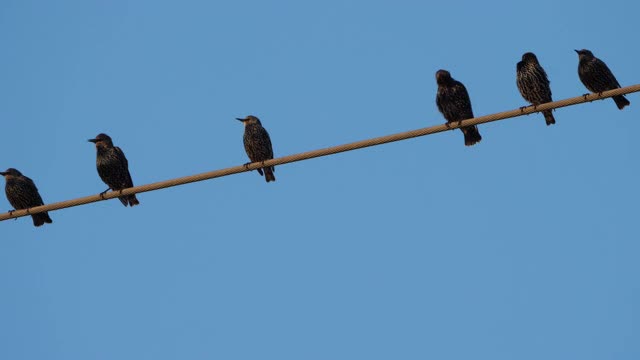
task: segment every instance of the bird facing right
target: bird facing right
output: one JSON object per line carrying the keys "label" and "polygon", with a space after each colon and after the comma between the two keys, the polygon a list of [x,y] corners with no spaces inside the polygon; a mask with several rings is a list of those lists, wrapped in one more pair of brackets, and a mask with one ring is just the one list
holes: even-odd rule
{"label": "bird facing right", "polygon": [[[469,96],[465,86],[460,82],[452,78],[449,72],[445,70],[438,70],[436,73],[436,79],[438,86],[436,98],[436,103],[439,110],[443,115],[448,123],[457,122],[464,120],[469,119],[474,117]],[[464,134],[465,145],[470,146],[480,142],[482,138],[476,125],[459,128]]]}
{"label": "bird facing right", "polygon": [[[243,123],[245,128],[243,138],[245,150],[251,162],[262,162],[274,158],[271,141],[268,133],[256,116],[250,115],[245,118],[235,118]],[[260,168],[257,169],[260,175],[264,175],[266,182],[275,181],[275,177],[273,173],[276,169],[272,166],[268,167]]]}
{"label": "bird facing right", "polygon": [[[102,133],[87,141],[94,143],[97,151],[96,164],[99,177],[110,187],[102,193],[106,193],[109,189],[116,191],[128,188],[133,187],[132,179],[128,167],[128,162],[122,150],[118,147],[113,145],[112,139],[107,135]],[[118,197],[124,206],[132,206],[140,204],[135,194]]]}
{"label": "bird facing right", "polygon": [[[522,55],[522,61],[517,63],[516,72],[516,80],[517,86],[523,98],[530,103],[535,106],[552,101],[552,95],[548,79],[546,73],[539,63],[535,54],[528,52]],[[542,111],[547,125],[556,124],[551,110]]]}
{"label": "bird facing right", "polygon": [[[614,75],[605,63],[601,60],[594,56],[592,52],[583,48],[582,50],[574,50],[579,56],[578,74],[580,79],[589,91],[596,93],[600,93],[608,90],[612,90],[621,87]],[[631,103],[622,95],[618,95],[612,97],[619,109],[621,110]]]}
{"label": "bird facing right", "polygon": [[[6,181],[5,191],[9,203],[17,210],[25,209],[37,206],[44,205],[43,201],[34,182],[30,178],[25,176],[19,171],[13,168],[9,168],[4,172],[0,172],[0,175],[4,176]],[[46,223],[53,223],[47,212],[36,213],[32,215],[31,214],[34,226],[38,227]]]}

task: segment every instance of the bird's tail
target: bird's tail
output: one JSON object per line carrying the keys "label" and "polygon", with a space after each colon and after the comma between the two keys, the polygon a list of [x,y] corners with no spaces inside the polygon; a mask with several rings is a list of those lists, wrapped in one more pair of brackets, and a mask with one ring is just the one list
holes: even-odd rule
{"label": "bird's tail", "polygon": [[266,182],[274,181],[276,180],[274,175],[273,172],[275,171],[274,167],[266,167],[265,169],[264,167],[265,178]]}
{"label": "bird's tail", "polygon": [[464,135],[464,139],[466,147],[467,146],[471,146],[481,141],[482,138],[478,130],[477,126],[473,125],[475,126],[471,126],[465,127],[460,128]]}
{"label": "bird's tail", "polygon": [[552,113],[552,110],[547,110],[542,112],[546,121],[547,126],[548,125],[551,125],[556,123],[555,119]]}
{"label": "bird's tail", "polygon": [[622,95],[617,95],[619,96],[614,96],[612,97],[616,104],[619,109],[621,110],[626,106],[630,105],[630,102]]}
{"label": "bird's tail", "polygon": [[135,195],[135,194],[128,196],[129,205],[132,206],[139,205],[139,202]]}
{"label": "bird's tail", "polygon": [[47,212],[42,212],[44,213],[40,213],[32,215],[33,224],[37,227],[41,226],[45,223],[52,223],[52,219],[49,216]]}
{"label": "bird's tail", "polygon": [[135,194],[131,194],[133,195],[123,196],[118,198],[122,203],[125,206],[134,206],[139,204],[139,202],[136,197]]}

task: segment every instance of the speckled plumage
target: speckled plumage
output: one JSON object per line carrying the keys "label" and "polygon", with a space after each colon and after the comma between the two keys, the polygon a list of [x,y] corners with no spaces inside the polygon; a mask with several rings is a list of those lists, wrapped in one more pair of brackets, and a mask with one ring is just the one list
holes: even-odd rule
{"label": "speckled plumage", "polygon": [[[271,141],[268,133],[261,124],[260,120],[254,116],[250,115],[245,118],[237,118],[237,120],[242,121],[245,127],[243,139],[245,150],[251,162],[262,162],[274,158]],[[257,169],[260,175],[264,175],[266,182],[274,181],[276,180],[274,175],[275,167],[271,166]]]}
{"label": "speckled plumage", "polygon": [[[469,119],[474,117],[470,100],[468,93],[464,85],[460,82],[453,79],[448,71],[439,69],[436,73],[436,79],[438,86],[436,99],[436,103],[439,110],[444,116],[448,123],[457,122],[464,120]],[[459,128],[464,134],[465,145],[470,146],[480,142],[482,138],[476,125]]]}
{"label": "speckled plumage", "polygon": [[[546,73],[539,63],[535,54],[528,52],[522,55],[522,61],[517,63],[516,80],[517,86],[523,98],[534,106],[552,101],[552,94],[549,81]],[[550,109],[542,112],[545,118],[547,125],[555,124],[555,119]]]}
{"label": "speckled plumage", "polygon": [[[17,169],[9,168],[4,172],[0,172],[0,175],[4,176],[6,181],[5,192],[9,203],[17,210],[25,209],[37,206],[44,205],[43,201],[34,182],[29,178],[21,174]],[[47,212],[40,213],[31,215],[34,226],[38,227],[46,223],[53,223]]]}
{"label": "speckled plumage", "polygon": [[[94,139],[88,141],[95,143],[97,151],[96,164],[98,173],[103,182],[108,185],[111,190],[115,191],[133,187],[132,179],[128,167],[128,162],[122,150],[118,147],[113,145],[112,140],[107,134],[100,134]],[[122,196],[118,198],[125,206],[132,206],[140,204],[134,193],[133,195]]]}
{"label": "speckled plumage", "polygon": [[[579,57],[578,73],[580,79],[589,91],[596,93],[600,93],[608,90],[612,90],[621,87],[614,75],[605,63],[601,60],[595,57],[591,51],[585,49],[581,50],[575,50]],[[612,97],[612,98],[620,110],[631,103],[622,95]]]}

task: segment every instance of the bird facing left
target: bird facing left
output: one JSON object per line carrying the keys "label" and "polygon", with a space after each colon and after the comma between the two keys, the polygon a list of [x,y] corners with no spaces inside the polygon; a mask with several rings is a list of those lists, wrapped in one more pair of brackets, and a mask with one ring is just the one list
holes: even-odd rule
{"label": "bird facing left", "polygon": [[[94,139],[90,139],[87,141],[95,143],[97,152],[96,163],[98,173],[103,182],[110,187],[100,194],[106,193],[109,189],[116,191],[128,188],[133,187],[133,183],[128,166],[128,162],[122,150],[118,147],[113,145],[112,139],[107,135],[103,133],[97,135]],[[117,197],[124,206],[132,206],[140,204],[135,194]]]}
{"label": "bird facing left", "polygon": [[[44,205],[43,201],[33,180],[25,176],[19,171],[13,168],[9,168],[4,172],[0,172],[0,175],[4,176],[6,183],[5,190],[8,201],[16,210],[27,209],[32,207]],[[38,227],[46,223],[53,223],[47,212],[36,213],[32,215],[31,214],[34,226]]]}
{"label": "bird facing left", "polygon": [[[244,124],[245,128],[243,139],[245,150],[251,162],[263,162],[267,160],[273,159],[274,156],[270,136],[257,117],[252,115],[250,115],[245,118],[235,118]],[[266,182],[274,181],[276,180],[274,175],[275,169],[274,165],[269,167],[259,168],[257,170],[261,176],[264,169],[264,175]]]}

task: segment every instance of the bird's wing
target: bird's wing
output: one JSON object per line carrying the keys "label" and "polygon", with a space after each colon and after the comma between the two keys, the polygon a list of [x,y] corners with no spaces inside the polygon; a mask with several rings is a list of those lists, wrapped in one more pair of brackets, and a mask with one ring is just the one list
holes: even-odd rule
{"label": "bird's wing", "polygon": [[42,205],[44,204],[42,199],[36,186],[32,179],[28,178],[30,177],[23,176],[24,179],[28,187],[32,188],[31,192],[33,192],[33,193],[38,205]]}
{"label": "bird's wing", "polygon": [[126,168],[128,168],[128,161],[125,156],[123,151],[118,147],[116,147],[118,146],[114,147],[117,155],[120,161],[125,167]]}
{"label": "bird's wing", "polygon": [[465,86],[460,82],[456,81],[456,85],[452,87],[457,94],[455,96],[456,102],[458,103],[461,114],[459,114],[460,120],[468,119],[473,117],[473,113],[469,95],[467,90]]}
{"label": "bird's wing", "polygon": [[549,95],[551,98],[552,94],[550,86],[550,82],[547,75],[546,71],[540,65],[539,68],[541,75],[543,79],[544,84],[546,84],[546,90],[548,90]]}
{"label": "bird's wing", "polygon": [[116,146],[115,149],[118,157],[123,167],[123,173],[125,177],[124,179],[125,183],[125,187],[133,187],[133,183],[128,167],[128,161],[124,154],[124,153],[120,148]]}
{"label": "bird's wing", "polygon": [[23,176],[23,178],[28,185],[28,186],[32,187],[37,193],[38,190],[33,180],[26,176]]}
{"label": "bird's wing", "polygon": [[611,71],[605,63],[599,59],[596,60],[601,64],[599,65],[603,68],[602,75],[602,76],[606,78],[606,84],[614,84],[617,88],[621,87],[619,83]]}
{"label": "bird's wing", "polygon": [[268,157],[270,159],[272,159],[274,156],[272,145],[269,134],[268,133],[265,128],[261,128],[262,136],[262,137],[265,141],[265,146],[267,146],[269,152]]}

